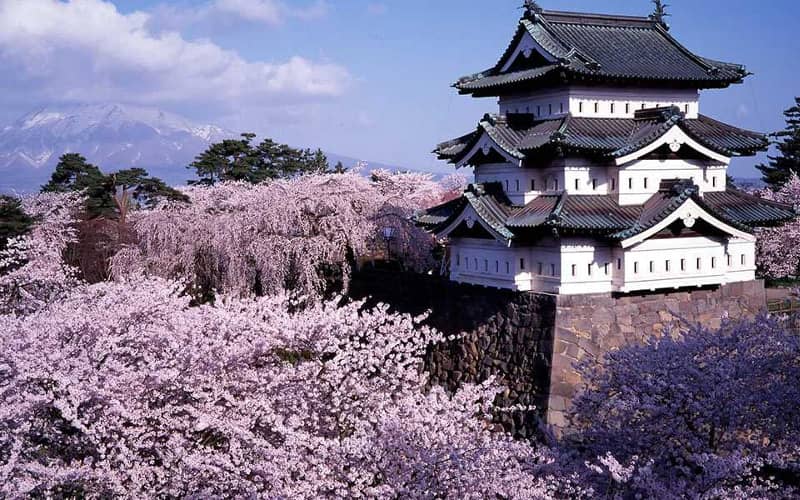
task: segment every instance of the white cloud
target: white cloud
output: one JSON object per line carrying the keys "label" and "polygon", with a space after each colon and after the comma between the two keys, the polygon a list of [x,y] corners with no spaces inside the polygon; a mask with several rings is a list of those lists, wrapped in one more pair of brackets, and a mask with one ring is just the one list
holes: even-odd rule
{"label": "white cloud", "polygon": [[323,17],[327,14],[328,4],[323,0],[319,0],[304,7],[291,7],[282,2],[275,0],[214,0],[207,5],[206,10],[209,14],[222,13],[233,14],[244,20],[274,25],[282,22],[289,17],[304,19],[313,19]]}
{"label": "white cloud", "polygon": [[302,6],[291,6],[279,0],[206,0],[189,6],[181,4],[160,3],[151,10],[152,14],[148,21],[148,26],[156,30],[167,29],[174,30],[189,27],[212,28],[222,26],[227,27],[241,21],[271,26],[277,26],[289,19],[312,20],[321,18],[327,15],[329,8],[326,0],[317,0]]}
{"label": "white cloud", "polygon": [[[172,102],[210,105],[247,103],[256,105],[341,95],[352,81],[348,71],[339,65],[296,57],[280,63],[246,61],[234,51],[225,50],[208,40],[186,40],[178,32],[155,32],[149,25],[150,15],[141,11],[123,15],[107,0],[0,0],[0,58],[6,77],[0,80],[0,86],[12,92],[42,99],[92,102],[109,100],[157,104]],[[275,12],[279,20],[283,12],[265,10],[270,5],[279,5],[269,0],[217,0],[230,8],[241,7],[237,14],[268,23]],[[246,10],[259,5],[265,9]]]}

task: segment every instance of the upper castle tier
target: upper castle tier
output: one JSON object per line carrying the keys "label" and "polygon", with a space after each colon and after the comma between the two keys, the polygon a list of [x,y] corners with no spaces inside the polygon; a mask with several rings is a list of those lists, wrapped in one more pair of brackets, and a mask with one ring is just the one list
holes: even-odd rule
{"label": "upper castle tier", "polygon": [[638,291],[715,285],[755,279],[756,227],[780,224],[795,217],[794,208],[749,196],[728,185],[727,170],[732,157],[752,155],[768,147],[767,137],[704,116],[700,111],[700,91],[740,83],[748,74],[743,66],[696,56],[670,35],[660,10],[648,18],[544,11],[533,0],[526,0],[526,10],[507,49],[491,69],[460,79],[454,85],[461,94],[498,97],[499,113],[485,115],[472,132],[439,145],[434,153],[457,166],[474,166],[475,184],[459,199],[420,214],[416,220],[449,246],[449,276],[455,281],[525,291],[572,294]]}

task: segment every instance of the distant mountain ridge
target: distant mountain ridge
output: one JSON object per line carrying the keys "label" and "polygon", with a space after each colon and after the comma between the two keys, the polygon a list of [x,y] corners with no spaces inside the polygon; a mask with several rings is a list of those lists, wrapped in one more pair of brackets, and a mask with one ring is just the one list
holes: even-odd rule
{"label": "distant mountain ridge", "polygon": [[76,151],[103,168],[112,170],[141,166],[153,171],[153,175],[162,175],[172,182],[184,182],[188,176],[184,168],[200,152],[210,144],[237,134],[213,125],[198,125],[180,116],[157,109],[116,104],[100,104],[65,107],[48,107],[29,113],[0,131],[0,189],[30,190],[45,182],[62,154]]}
{"label": "distant mountain ridge", "polygon": [[[49,178],[60,156],[66,153],[80,153],[90,162],[108,171],[141,166],[170,185],[184,185],[193,175],[186,167],[211,144],[227,138],[238,138],[240,134],[211,124],[197,124],[184,117],[155,108],[115,104],[95,104],[70,106],[50,106],[28,113],[10,125],[0,129],[0,192],[36,192]],[[327,152],[331,166],[340,160],[348,169],[357,163],[356,159]],[[380,163],[370,163],[370,168],[390,168]]]}

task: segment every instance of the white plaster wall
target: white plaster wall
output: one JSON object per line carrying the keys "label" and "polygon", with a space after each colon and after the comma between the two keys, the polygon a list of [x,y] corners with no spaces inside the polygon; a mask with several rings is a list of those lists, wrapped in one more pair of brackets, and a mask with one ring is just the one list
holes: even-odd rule
{"label": "white plaster wall", "polygon": [[[475,167],[475,183],[486,183],[499,182],[503,187],[504,191],[514,205],[524,205],[543,194],[552,194],[561,192],[565,185],[565,171],[562,164],[556,165],[549,164],[542,168],[522,168],[509,163],[499,163],[495,164],[486,164]],[[591,178],[587,181],[591,184]],[[595,176],[601,175],[598,172]]]}
{"label": "white plaster wall", "polygon": [[612,283],[615,270],[613,251],[610,246],[597,244],[597,240],[578,238],[565,238],[560,241],[562,276],[559,294],[575,294],[608,293],[613,291]]}
{"label": "white plaster wall", "polygon": [[727,167],[716,162],[697,160],[661,160],[645,159],[632,162],[619,168],[618,191],[620,205],[639,205],[644,203],[657,192],[661,181],[667,179],[691,179],[698,185],[701,195],[706,192],[718,192],[725,191],[727,182],[726,177]]}
{"label": "white plaster wall", "polygon": [[718,285],[755,279],[755,243],[743,240],[697,236],[684,238],[653,238],[626,250],[587,238],[544,239],[535,246],[522,248],[509,247],[495,240],[460,238],[451,241],[450,273],[452,281],[503,289],[572,295],[618,292],[626,293]]}
{"label": "white plaster wall", "polygon": [[688,238],[656,238],[645,241],[627,250],[624,257],[624,280],[617,283],[617,289],[622,292],[706,286],[742,281],[749,281],[755,279],[755,243],[734,239],[729,242],[724,239],[705,237],[690,237]]}
{"label": "white plaster wall", "polygon": [[608,118],[632,118],[637,110],[656,107],[677,106],[692,120],[699,116],[699,91],[690,89],[663,90],[655,89],[578,87],[574,86],[555,90],[538,91],[523,95],[501,97],[498,101],[500,114],[517,113],[529,113],[543,119],[561,116],[567,113],[581,117]]}
{"label": "white plaster wall", "polygon": [[[489,240],[466,238],[460,238],[452,240],[450,256],[450,272],[451,280],[458,282],[513,290],[530,291],[530,288],[518,288],[517,279],[522,272],[519,268],[519,252],[495,240]],[[522,258],[527,256],[525,248],[522,253]]]}
{"label": "white plaster wall", "polygon": [[615,193],[617,189],[617,177],[616,173],[619,167],[601,165],[581,159],[566,159],[564,166],[565,189],[569,194],[582,195],[605,195]]}

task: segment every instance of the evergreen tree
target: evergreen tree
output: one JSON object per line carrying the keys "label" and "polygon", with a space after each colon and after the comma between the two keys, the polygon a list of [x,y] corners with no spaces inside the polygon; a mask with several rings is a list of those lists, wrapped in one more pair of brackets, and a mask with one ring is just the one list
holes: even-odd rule
{"label": "evergreen tree", "polygon": [[42,192],[54,192],[63,193],[68,192],[83,191],[87,199],[86,204],[87,211],[92,217],[110,213],[114,210],[114,203],[112,199],[113,190],[109,182],[109,178],[103,174],[97,166],[89,163],[82,155],[75,153],[69,153],[61,156],[49,182],[42,187]]}
{"label": "evergreen tree", "polygon": [[34,221],[34,220],[23,211],[20,200],[12,197],[4,195],[0,197],[0,250],[5,249],[9,239],[22,235],[28,232]]}
{"label": "evergreen tree", "polygon": [[197,156],[195,160],[188,168],[194,169],[199,179],[189,183],[210,185],[224,181],[244,181],[252,183],[259,183],[269,179],[290,178],[309,173],[323,173],[329,170],[327,158],[321,150],[314,151],[297,149],[267,138],[255,146],[251,143],[256,136],[251,133],[242,134],[241,139],[229,139],[212,145],[204,152]]}
{"label": "evergreen tree", "polygon": [[124,218],[129,209],[142,206],[151,207],[161,199],[189,201],[184,194],[166,185],[161,179],[150,176],[145,169],[139,168],[124,169],[105,176],[97,166],[90,164],[82,155],[71,153],[62,156],[49,182],[42,187],[42,192],[73,192],[82,191],[86,197],[85,208],[90,219],[102,216],[112,218]]}
{"label": "evergreen tree", "polygon": [[794,106],[788,109],[784,113],[787,125],[785,130],[772,134],[774,140],[773,144],[778,148],[779,153],[776,157],[770,156],[768,165],[758,165],[757,168],[761,171],[763,180],[773,189],[777,190],[785,184],[793,173],[800,174],[800,97],[796,97]]}
{"label": "evergreen tree", "polygon": [[347,172],[348,170],[343,164],[341,161],[338,161],[331,171],[330,172],[330,173],[339,174],[343,174]]}

